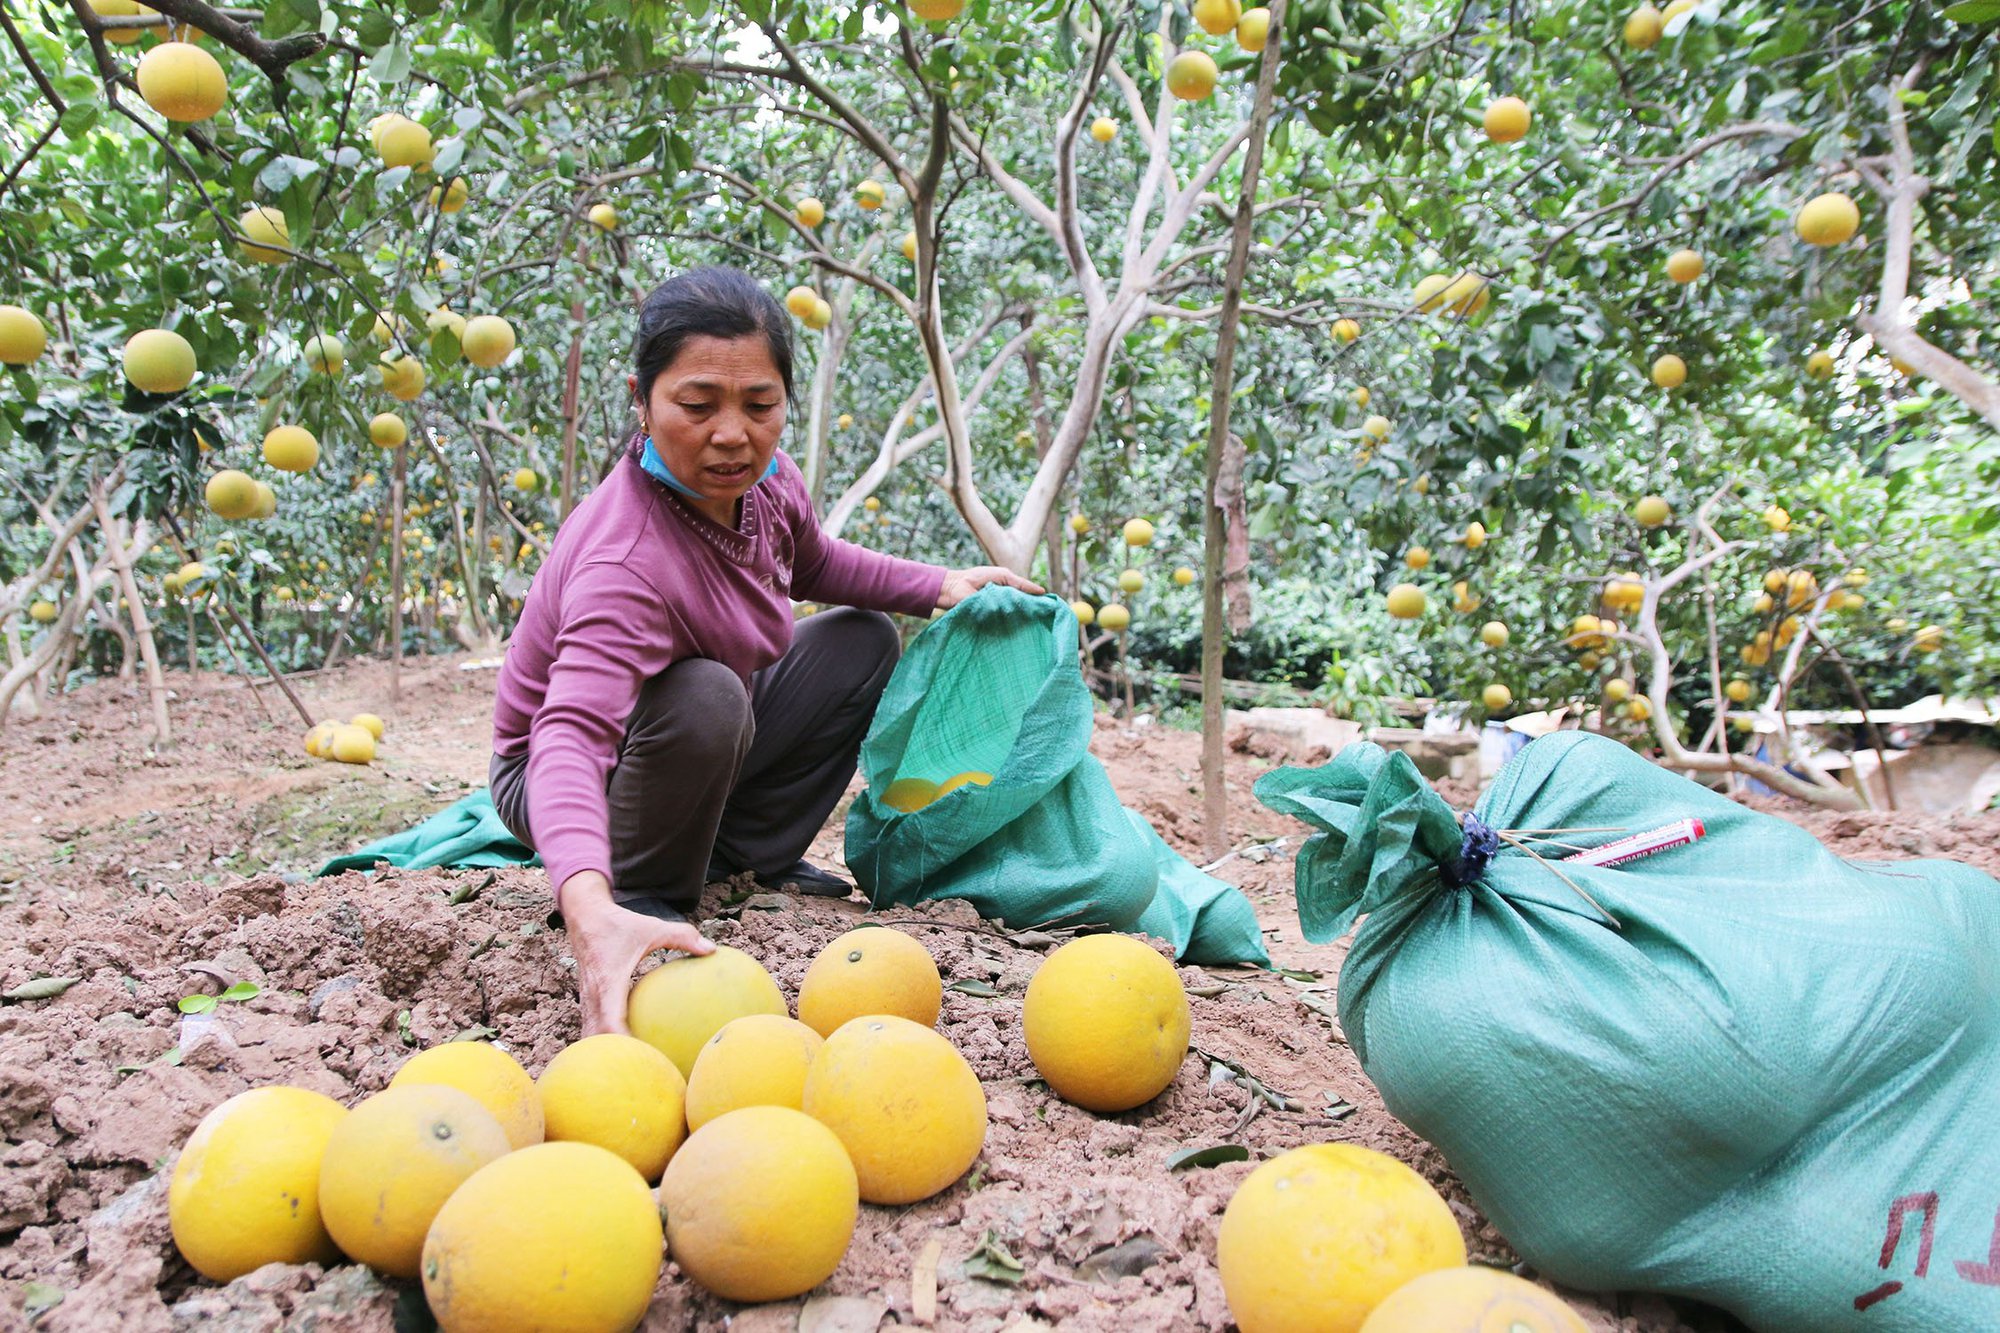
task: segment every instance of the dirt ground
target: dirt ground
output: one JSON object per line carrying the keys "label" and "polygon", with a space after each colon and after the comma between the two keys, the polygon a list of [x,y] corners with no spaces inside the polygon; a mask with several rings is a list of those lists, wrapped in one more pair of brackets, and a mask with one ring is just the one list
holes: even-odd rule
{"label": "dirt ground", "polygon": [[[379,711],[391,728],[376,766],[359,769],[308,759],[282,696],[217,677],[174,677],[176,747],[148,753],[141,702],[113,682],[90,687],[0,734],[0,992],[42,977],[76,978],[61,994],[0,1007],[0,1330],[394,1330],[421,1327],[421,1297],[357,1268],[271,1267],[222,1288],[198,1280],[172,1247],[164,1182],[182,1140],[207,1109],[248,1086],[286,1081],[350,1101],[380,1089],[411,1050],[464,1035],[491,1037],[537,1073],[579,1030],[564,937],[546,926],[547,884],[540,871],[425,871],[310,878],[322,859],[413,823],[484,781],[493,670],[456,658],[406,665],[396,702],[383,664],[361,664],[298,682],[316,716]],[[867,1209],[843,1267],[813,1299],[744,1311],[703,1294],[668,1265],[645,1329],[860,1330],[910,1323],[919,1258],[937,1242],[938,1328],[1218,1330],[1229,1320],[1213,1257],[1218,1214],[1255,1161],[1305,1142],[1340,1140],[1382,1149],[1414,1165],[1452,1202],[1475,1259],[1515,1262],[1437,1153],[1388,1116],[1333,1019],[1333,981],[1343,949],[1304,942],[1291,901],[1291,860],[1302,830],[1256,805],[1248,787],[1278,756],[1237,752],[1230,761],[1238,850],[1218,870],[1254,902],[1275,962],[1299,975],[1187,967],[1196,1049],[1163,1097],[1128,1116],[1096,1117],[1061,1102],[1036,1080],[1018,1031],[1022,994],[1050,939],[1009,937],[955,902],[884,914],[930,947],[948,982],[986,983],[948,992],[941,1026],[985,1081],[993,1121],[982,1159],[965,1182],[917,1207]],[[1101,720],[1094,745],[1125,799],[1181,851],[1197,856],[1197,738],[1184,732]],[[864,904],[711,889],[709,935],[756,955],[791,994],[816,950],[862,915]],[[2000,871],[2000,817],[1795,814],[1848,856],[1951,856]],[[1571,1297],[1596,1329],[1731,1329],[1725,1316],[1647,1296]],[[1253,1161],[1170,1172],[1166,1159],[1181,1148],[1226,1142],[1248,1146]],[[245,979],[262,993],[188,1024],[175,1002]],[[965,1265],[985,1246],[1021,1261],[1016,1283],[968,1275]],[[838,863],[839,811],[814,851]]]}

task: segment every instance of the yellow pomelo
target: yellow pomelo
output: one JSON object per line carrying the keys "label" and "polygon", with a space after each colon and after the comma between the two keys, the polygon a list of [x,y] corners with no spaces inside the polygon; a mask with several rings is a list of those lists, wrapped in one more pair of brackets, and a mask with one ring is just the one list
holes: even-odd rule
{"label": "yellow pomelo", "polygon": [[1663,12],[1663,20],[1670,22],[1681,14],[1694,10],[1698,7],[1699,0],[1670,0]]}
{"label": "yellow pomelo", "polygon": [[330,743],[335,724],[328,722],[321,722],[313,726],[306,734],[304,741],[304,749],[312,757],[327,757],[326,748]]}
{"label": "yellow pomelo", "polygon": [[1355,388],[1351,396],[1356,406],[1365,409],[1372,400],[1372,392],[1365,386]]}
{"label": "yellow pomelo", "polygon": [[306,340],[303,346],[303,356],[310,372],[331,375],[338,374],[344,368],[345,347],[339,336],[328,333],[322,333]]}
{"label": "yellow pomelo", "polygon": [[1385,599],[1385,607],[1391,616],[1398,619],[1416,619],[1424,614],[1428,600],[1422,588],[1414,584],[1402,583],[1391,588]]}
{"label": "yellow pomelo", "polygon": [[1093,121],[1090,130],[1092,138],[1099,143],[1109,143],[1115,138],[1119,128],[1118,122],[1108,117],[1099,116]]}
{"label": "yellow pomelo", "polygon": [[1363,434],[1377,441],[1387,440],[1392,428],[1391,422],[1385,417],[1378,415],[1371,415],[1365,419],[1362,428]]}
{"label": "yellow pomelo", "polygon": [[817,227],[825,218],[825,208],[823,202],[815,197],[807,197],[799,200],[794,209],[794,216],[799,223],[808,228]]}
{"label": "yellow pomelo", "polygon": [[516,338],[512,325],[505,318],[493,315],[479,315],[468,321],[459,335],[464,356],[475,365],[487,369],[499,366],[515,350]]}
{"label": "yellow pomelo", "polygon": [[335,726],[325,749],[326,756],[343,763],[363,765],[373,762],[376,751],[375,739],[366,728],[349,724]]}
{"label": "yellow pomelo", "polygon": [[940,798],[961,787],[969,785],[981,787],[990,786],[993,779],[991,774],[977,770],[969,770],[952,776],[939,784],[938,793]]}
{"label": "yellow pomelo", "polygon": [[383,386],[386,392],[401,401],[412,401],[422,393],[426,382],[426,374],[423,364],[416,357],[390,354],[385,356],[380,365]]}
{"label": "yellow pomelo", "polygon": [[964,0],[910,0],[910,6],[920,19],[930,22],[948,21],[957,17],[964,7]]}
{"label": "yellow pomelo", "polygon": [[1360,1326],[1360,1333],[1589,1333],[1590,1326],[1574,1310],[1551,1291],[1499,1269],[1475,1266],[1439,1269],[1424,1274],[1396,1289],[1374,1309]]}
{"label": "yellow pomelo", "polygon": [[369,732],[372,738],[379,741],[385,733],[385,724],[379,716],[371,713],[363,712],[355,714],[349,721],[350,725],[361,727]]}
{"label": "yellow pomelo", "polygon": [[1762,518],[1771,531],[1780,533],[1788,531],[1791,525],[1791,516],[1783,507],[1775,504],[1763,511]]}
{"label": "yellow pomelo", "polygon": [[1603,695],[1606,702],[1613,705],[1624,703],[1631,698],[1632,690],[1629,682],[1621,678],[1615,678],[1605,683]]}
{"label": "yellow pomelo", "polygon": [[900,931],[878,927],[861,927],[836,938],[817,954],[799,986],[798,1019],[824,1038],[854,1018],[874,1014],[891,1014],[931,1027],[937,1022],[942,1002],[942,981],[937,965],[923,945]]}
{"label": "yellow pomelo", "polygon": [[614,206],[609,203],[599,203],[588,209],[587,220],[601,230],[608,232],[616,230],[619,224],[619,216]]}
{"label": "yellow pomelo", "polygon": [[1141,547],[1149,546],[1154,539],[1155,531],[1151,522],[1142,518],[1135,518],[1127,521],[1123,526],[1122,536],[1126,546]]}
{"label": "yellow pomelo", "polygon": [[1170,64],[1166,76],[1167,86],[1172,95],[1181,100],[1200,101],[1212,96],[1220,72],[1213,58],[1201,51],[1181,51]]}
{"label": "yellow pomelo", "polygon": [[894,1015],[871,1015],[851,1020],[827,1038],[808,1071],[802,1109],[832,1130],[852,1158],[863,1199],[876,1204],[908,1204],[933,1196],[956,1182],[979,1156],[987,1129],[987,1103],[978,1078],[953,1044],[933,1029]]}
{"label": "yellow pomelo", "polygon": [[588,1037],[566,1048],[549,1063],[536,1083],[549,1141],[587,1142],[617,1154],[649,1182],[657,1180],[686,1136],[684,1113],[687,1085],[680,1071],[659,1050],[631,1036],[607,1033]]}
{"label": "yellow pomelo", "polygon": [[1173,583],[1177,586],[1185,587],[1190,586],[1196,581],[1196,573],[1192,568],[1183,566],[1175,569],[1170,576]]}
{"label": "yellow pomelo", "polygon": [[641,977],[630,993],[628,1023],[632,1034],[663,1052],[687,1077],[702,1046],[729,1021],[750,1014],[788,1015],[784,996],[767,972],[753,957],[728,946],[718,946],[712,955],[674,958]]}
{"label": "yellow pomelo", "polygon": [[288,226],[282,213],[268,206],[260,205],[252,208],[238,220],[237,228],[243,239],[239,243],[240,252],[253,262],[271,264],[286,263],[291,256],[283,249],[274,247],[290,247]]}
{"label": "yellow pomelo", "polygon": [[1830,379],[1835,373],[1836,365],[1834,357],[1825,351],[1819,351],[1810,355],[1807,361],[1806,371],[1810,377],[1821,380]]}
{"label": "yellow pomelo", "polygon": [[318,442],[310,431],[295,425],[281,425],[268,432],[263,442],[262,453],[266,462],[278,470],[295,473],[308,472],[317,463],[320,453]]}
{"label": "yellow pomelo", "polygon": [[394,1277],[413,1279],[419,1275],[424,1238],[435,1216],[455,1190],[477,1170],[512,1151],[505,1132],[487,1109],[462,1091],[441,1085],[394,1086],[362,1101],[336,1127],[324,1150],[319,1177],[319,1210],[327,1230],[346,1256]]}
{"label": "yellow pomelo", "polygon": [[1623,29],[1623,39],[1628,46],[1638,50],[1649,50],[1656,46],[1663,37],[1665,22],[1660,10],[1650,3],[1642,5],[1628,16]]}
{"label": "yellow pomelo", "polygon": [[1501,621],[1490,621],[1482,626],[1479,637],[1484,645],[1494,648],[1504,647],[1509,641],[1510,635],[1508,627]]}
{"label": "yellow pomelo", "polygon": [[428,127],[406,117],[396,116],[382,126],[375,138],[375,145],[385,166],[390,168],[403,167],[423,169],[428,167],[433,157],[432,137]]}
{"label": "yellow pomelo", "polygon": [[190,384],[198,369],[195,354],[187,340],[177,333],[161,329],[146,329],[132,336],[123,348],[123,368],[129,382],[142,391],[159,394],[178,393]]}
{"label": "yellow pomelo", "polygon": [[589,1143],[541,1143],[507,1155],[476,1172],[450,1197],[433,1222],[422,1249],[422,1275],[425,1298],[443,1333],[495,1333],[500,1330],[544,1330],[565,1333],[630,1333],[644,1316],[664,1262],[664,1234],[653,1195],[635,1170],[614,1154]]}
{"label": "yellow pomelo", "polygon": [[801,1107],[807,1073],[823,1042],[820,1034],[798,1020],[773,1014],[755,1014],[731,1020],[701,1047],[686,1085],[686,1117],[688,1128],[695,1131],[719,1117],[748,1106],[779,1106],[797,1110]]}
{"label": "yellow pomelo", "polygon": [[803,320],[812,313],[815,304],[819,299],[817,292],[809,286],[801,285],[790,288],[784,299],[785,308],[795,317]]}
{"label": "yellow pomelo", "polygon": [[1202,30],[1210,35],[1220,36],[1234,31],[1242,13],[1240,0],[1194,0],[1191,9],[1192,18]]}
{"label": "yellow pomelo", "polygon": [[839,1139],[826,1126],[788,1106],[753,1106],[727,1113],[697,1129],[668,1169],[659,1191],[669,1246],[677,1263],[692,1280],[724,1299],[752,1303],[787,1299],[811,1290],[833,1274],[847,1250],[858,1218],[858,1175]]}
{"label": "yellow pomelo", "polygon": [[1464,544],[1470,549],[1478,549],[1484,545],[1488,535],[1484,525],[1476,520],[1468,524],[1463,539]]}
{"label": "yellow pomelo", "polygon": [[1071,609],[1081,626],[1088,626],[1093,624],[1096,618],[1096,611],[1092,604],[1086,601],[1078,600],[1070,603]]}
{"label": "yellow pomelo", "polygon": [[275,515],[277,504],[275,492],[268,484],[261,480],[254,480],[256,491],[256,503],[251,515],[251,519],[263,519]]}
{"label": "yellow pomelo", "polygon": [[1079,513],[1071,516],[1069,520],[1069,526],[1073,533],[1080,535],[1087,533],[1090,529],[1090,522],[1087,516]]}
{"label": "yellow pomelo", "polygon": [[1261,1165],[1240,1183],[1218,1228],[1218,1268],[1229,1307],[1241,1333],[1355,1333],[1372,1310],[1398,1288],[1426,1272],[1465,1265],[1465,1245],[1449,1206],[1421,1176],[1395,1158],[1350,1144],[1319,1144],[1291,1150]]}
{"label": "yellow pomelo", "polygon": [[1420,570],[1427,567],[1431,562],[1431,554],[1427,548],[1420,546],[1414,546],[1406,553],[1405,562],[1408,567],[1414,570]]}
{"label": "yellow pomelo", "polygon": [[[137,0],[88,0],[90,9],[100,17],[133,17],[146,12]],[[105,40],[113,44],[126,45],[137,43],[145,36],[146,30],[139,28],[116,28],[105,31]]]}
{"label": "yellow pomelo", "polygon": [[[544,1141],[544,1116],[534,1083],[514,1057],[489,1043],[477,1041],[449,1042],[418,1053],[403,1064],[391,1079],[390,1087],[418,1084],[439,1084],[459,1089],[476,1099],[494,1115],[517,1150]],[[364,729],[354,726],[353,730],[373,742]],[[336,733],[336,748],[341,737]]]}
{"label": "yellow pomelo", "polygon": [[204,498],[211,511],[227,521],[238,521],[252,517],[257,506],[258,496],[254,480],[240,470],[228,469],[213,474],[204,487]]}
{"label": "yellow pomelo", "polygon": [[407,426],[401,417],[394,413],[381,413],[372,418],[369,425],[370,440],[379,447],[391,449],[400,447],[408,440]]}
{"label": "yellow pomelo", "polygon": [[936,783],[928,779],[917,777],[901,777],[892,781],[881,796],[882,803],[904,813],[912,813],[923,808],[936,800],[939,793]]}
{"label": "yellow pomelo", "polygon": [[1358,322],[1350,318],[1342,318],[1335,321],[1331,329],[1332,336],[1343,344],[1350,344],[1357,340],[1361,332]]}
{"label": "yellow pomelo", "polygon": [[51,624],[58,618],[59,610],[55,604],[45,599],[37,599],[30,604],[29,611],[30,619],[37,624]]}
{"label": "yellow pomelo", "polygon": [[1434,273],[1423,278],[1413,290],[1411,300],[1413,307],[1421,313],[1430,313],[1438,309],[1444,303],[1445,295],[1454,280],[1443,273]]}
{"label": "yellow pomelo", "polygon": [[1239,48],[1250,53],[1260,53],[1267,44],[1270,24],[1270,14],[1267,8],[1257,7],[1244,11],[1236,26],[1235,32]]}
{"label": "yellow pomelo", "polygon": [[1942,627],[1935,625],[1923,625],[1913,635],[1912,645],[1915,650],[1924,653],[1934,653],[1942,650],[1945,643],[1945,633]]}
{"label": "yellow pomelo", "polygon": [[906,260],[914,262],[918,255],[918,238],[916,232],[913,230],[905,233],[902,239],[900,249]]}
{"label": "yellow pomelo", "polygon": [[1725,687],[1725,694],[1730,701],[1737,703],[1747,703],[1752,696],[1753,689],[1751,683],[1747,679],[1738,678],[1730,680]]}
{"label": "yellow pomelo", "polygon": [[1858,207],[1848,195],[1838,192],[1829,192],[1815,197],[1801,208],[1796,218],[1796,230],[1801,239],[1812,245],[1824,247],[1845,243],[1857,233],[1861,221]]}
{"label": "yellow pomelo", "polygon": [[1649,495],[1642,498],[1634,507],[1633,516],[1643,526],[1651,528],[1660,526],[1668,521],[1671,516],[1671,507],[1665,499],[1656,495]]}
{"label": "yellow pomelo", "polygon": [[1442,295],[1443,304],[1448,310],[1462,318],[1473,318],[1483,312],[1491,302],[1491,289],[1489,281],[1482,275],[1471,272],[1462,272],[1455,276]]}
{"label": "yellow pomelo", "polygon": [[1683,359],[1676,354],[1664,354],[1654,361],[1651,371],[1651,377],[1656,386],[1665,389],[1674,389],[1683,384],[1687,377],[1688,369]]}
{"label": "yellow pomelo", "polygon": [[1488,711],[1500,711],[1509,707],[1513,699],[1510,688],[1501,683],[1491,683],[1484,687],[1482,694],[1482,703]]}
{"label": "yellow pomelo", "polygon": [[462,210],[468,199],[468,187],[463,177],[454,177],[447,187],[433,186],[427,198],[428,205],[448,214],[454,214]]}
{"label": "yellow pomelo", "polygon": [[516,489],[529,492],[536,490],[539,485],[539,478],[532,468],[523,467],[516,470],[512,477],[512,482]]}
{"label": "yellow pomelo", "polygon": [[855,187],[855,200],[862,209],[872,211],[881,207],[886,196],[884,188],[877,180],[865,179]]}
{"label": "yellow pomelo", "polygon": [[321,1219],[318,1200],[321,1159],[330,1137],[348,1112],[339,1103],[319,1093],[293,1087],[263,1087],[241,1093],[209,1111],[189,1137],[176,1164],[169,1186],[169,1219],[174,1240],[187,1261],[209,1280],[227,1283],[268,1263],[337,1262],[338,1252]]}
{"label": "yellow pomelo", "polygon": [[1622,711],[1631,719],[1640,723],[1650,719],[1652,715],[1652,709],[1649,700],[1641,695],[1632,698],[1623,705]]}
{"label": "yellow pomelo", "polygon": [[1187,1052],[1191,1021],[1188,1000],[1174,967],[1147,945],[1129,936],[1107,934],[1078,938],[1056,950],[1038,967],[1025,996],[1022,1023],[1029,1054],[1039,1073],[1061,1097],[1100,1114],[1126,1111],[1156,1097],[1171,1083]]}
{"label": "yellow pomelo", "polygon": [[813,307],[804,320],[808,327],[815,330],[824,330],[832,323],[833,311],[829,303],[824,298],[816,298]]}
{"label": "yellow pomelo", "polygon": [[1144,576],[1142,572],[1136,569],[1128,569],[1121,572],[1117,580],[1117,584],[1121,591],[1129,594],[1138,592],[1144,587]]}
{"label": "yellow pomelo", "polygon": [[1531,109],[1522,99],[1510,96],[1497,99],[1487,107],[1483,117],[1483,128],[1489,140],[1499,143],[1512,143],[1524,138],[1531,127],[1532,117]]}
{"label": "yellow pomelo", "polygon": [[20,306],[0,304],[0,364],[19,366],[29,365],[38,360],[46,348],[47,337],[46,330],[38,316]]}
{"label": "yellow pomelo", "polygon": [[211,54],[187,41],[168,41],[153,48],[142,57],[135,72],[142,98],[165,118],[179,122],[199,122],[215,115],[226,103],[228,91],[224,70]]}
{"label": "yellow pomelo", "polygon": [[1701,276],[1705,269],[1705,260],[1700,253],[1691,249],[1682,249],[1672,253],[1666,262],[1666,271],[1671,280],[1680,284],[1691,283]]}
{"label": "yellow pomelo", "polygon": [[467,323],[466,318],[442,305],[426,318],[426,327],[428,332],[433,335],[447,328],[462,342]]}
{"label": "yellow pomelo", "polygon": [[1122,632],[1129,627],[1131,618],[1128,608],[1116,603],[1111,603],[1099,608],[1096,617],[1096,622],[1099,627],[1114,633]]}

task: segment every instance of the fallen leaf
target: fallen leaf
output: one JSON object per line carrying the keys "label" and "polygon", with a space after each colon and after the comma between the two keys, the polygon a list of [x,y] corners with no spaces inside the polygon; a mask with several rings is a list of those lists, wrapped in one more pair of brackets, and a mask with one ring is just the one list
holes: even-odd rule
{"label": "fallen leaf", "polygon": [[1020,1283],[1025,1275],[1025,1267],[1002,1246],[993,1230],[989,1229],[983,1234],[979,1244],[965,1262],[963,1268],[966,1276],[1011,1285]]}
{"label": "fallen leaf", "polygon": [[998,990],[989,983],[978,979],[962,979],[951,982],[944,989],[980,998],[996,998],[999,994]]}
{"label": "fallen leaf", "polygon": [[0,998],[9,1001],[31,1001],[58,997],[78,982],[80,978],[45,977],[31,980],[0,994]]}
{"label": "fallen leaf", "polygon": [[1171,1155],[1167,1160],[1168,1170],[1173,1171],[1197,1167],[1209,1167],[1229,1162],[1249,1160],[1250,1150],[1244,1145],[1232,1143],[1222,1143],[1184,1149]]}

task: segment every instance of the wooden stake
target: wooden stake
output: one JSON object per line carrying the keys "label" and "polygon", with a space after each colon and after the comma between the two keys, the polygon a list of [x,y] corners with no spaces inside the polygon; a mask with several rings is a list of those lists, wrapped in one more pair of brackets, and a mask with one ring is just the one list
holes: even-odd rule
{"label": "wooden stake", "polygon": [[942,1242],[934,1237],[927,1241],[920,1253],[912,1272],[912,1317],[918,1324],[929,1325],[935,1323],[937,1308],[937,1271],[942,1251]]}

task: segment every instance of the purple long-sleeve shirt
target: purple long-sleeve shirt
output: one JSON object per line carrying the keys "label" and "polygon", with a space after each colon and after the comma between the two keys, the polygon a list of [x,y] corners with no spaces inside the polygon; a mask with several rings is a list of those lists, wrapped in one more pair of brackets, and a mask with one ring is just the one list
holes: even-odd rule
{"label": "purple long-sleeve shirt", "polygon": [[791,597],[917,615],[933,610],[946,572],[939,567],[893,558],[824,534],[797,465],[780,452],[779,471],[746,494],[735,531],[715,522],[646,474],[630,455],[566,519],[531,588],[500,671],[494,715],[494,751],[505,758],[527,752],[526,803],[534,841],[556,889],[580,870],[611,874],[606,785],[642,683],[681,659],[699,657],[723,663],[744,679],[783,656],[793,640]]}

